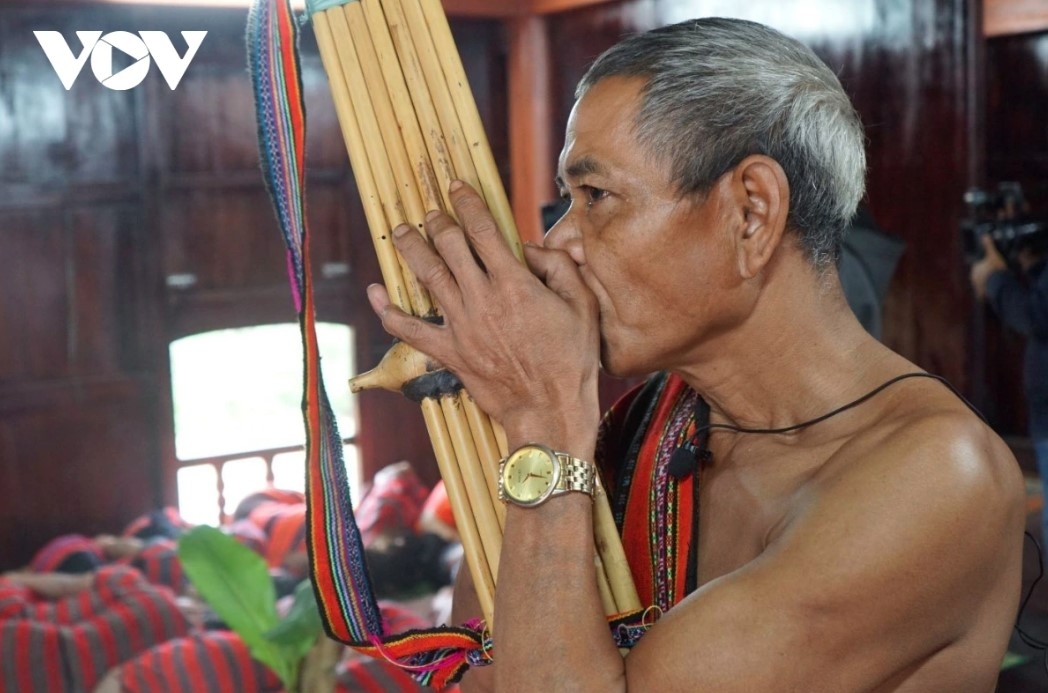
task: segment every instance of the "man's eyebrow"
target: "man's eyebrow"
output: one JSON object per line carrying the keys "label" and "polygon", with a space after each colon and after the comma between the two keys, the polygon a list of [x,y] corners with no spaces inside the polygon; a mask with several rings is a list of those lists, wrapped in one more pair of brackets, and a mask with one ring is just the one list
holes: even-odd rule
{"label": "man's eyebrow", "polygon": [[563,176],[559,175],[555,176],[555,183],[558,188],[562,190],[568,187],[565,180],[575,178],[591,174],[596,175],[608,175],[608,168],[602,163],[596,159],[590,156],[583,156],[570,164],[565,170]]}
{"label": "man's eyebrow", "polygon": [[566,178],[575,178],[590,174],[602,175],[606,175],[608,171],[607,167],[596,159],[590,156],[584,156],[572,162],[566,169],[565,174]]}

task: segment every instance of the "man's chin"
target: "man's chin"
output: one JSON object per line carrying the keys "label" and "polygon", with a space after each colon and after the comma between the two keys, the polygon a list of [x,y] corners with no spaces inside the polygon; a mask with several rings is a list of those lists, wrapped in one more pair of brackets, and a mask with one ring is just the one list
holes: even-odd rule
{"label": "man's chin", "polygon": [[628,359],[624,358],[621,352],[610,347],[606,340],[602,337],[600,345],[600,368],[606,375],[617,378],[626,378],[647,376],[652,370],[642,368],[641,364],[631,363]]}

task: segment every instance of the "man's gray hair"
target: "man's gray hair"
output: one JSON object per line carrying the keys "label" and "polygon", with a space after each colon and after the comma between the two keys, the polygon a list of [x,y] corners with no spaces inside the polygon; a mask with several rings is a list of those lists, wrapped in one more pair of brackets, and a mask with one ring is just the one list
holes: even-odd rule
{"label": "man's gray hair", "polygon": [[614,76],[646,78],[647,82],[637,122],[638,140],[652,151],[669,155],[673,179],[681,195],[706,193],[720,177],[750,154],[764,154],[781,164],[790,185],[789,226],[797,232],[803,247],[815,267],[823,270],[837,259],[841,238],[864,192],[866,163],[862,127],[857,114],[834,72],[803,44],[761,24],[737,19],[703,18],[679,23],[627,38],[601,55],[582,78],[576,92],[577,99],[601,79]]}

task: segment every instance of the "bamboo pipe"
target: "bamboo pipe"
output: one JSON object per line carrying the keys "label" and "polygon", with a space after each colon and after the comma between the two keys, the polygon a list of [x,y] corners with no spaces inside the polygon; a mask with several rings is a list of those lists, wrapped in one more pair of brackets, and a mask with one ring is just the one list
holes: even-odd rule
{"label": "bamboo pipe", "polygon": [[413,76],[413,80],[418,86],[412,89],[412,95],[431,102],[458,178],[470,184],[486,198],[473,161],[434,47],[422,14],[410,11],[419,9],[416,0],[410,0],[403,4],[398,0],[380,0],[393,36],[396,42],[398,55],[404,72]]}
{"label": "bamboo pipe", "polygon": [[[476,170],[427,27],[417,5],[410,1],[404,4],[396,0],[365,0],[363,5],[370,21],[377,22],[380,15],[384,16],[404,76],[409,86],[410,97],[422,122],[440,125],[425,128],[425,137],[432,159],[442,161],[436,168],[442,191],[446,191],[453,178],[463,179],[483,194],[483,189]],[[465,392],[460,397],[462,408],[466,412],[499,522],[499,528],[504,527],[505,508],[495,498],[497,485],[495,464],[505,453],[499,447],[490,423]],[[446,163],[448,152],[453,164],[453,172]]]}
{"label": "bamboo pipe", "polygon": [[[492,428],[491,435],[495,437],[496,442],[496,446],[498,447],[500,456],[505,454],[506,450],[505,437],[504,432],[501,431],[501,427],[497,426],[493,421],[491,427]],[[468,96],[470,101],[472,101],[472,95],[468,91],[468,84],[467,86],[464,80],[459,83],[459,87],[466,85],[465,91]],[[475,436],[476,435],[478,428],[475,423],[475,419],[471,418],[470,422],[474,424],[471,428]],[[503,229],[507,229],[512,227],[512,222],[508,223],[502,223],[501,225]],[[494,181],[498,182],[497,170],[495,170],[495,174]],[[416,172],[420,169],[416,166],[411,169]],[[482,127],[479,131],[481,137],[483,137],[483,132]],[[474,440],[479,447],[480,443],[475,441],[482,439],[482,437]],[[373,222],[371,218],[369,218],[369,225],[372,225]],[[457,63],[457,52],[455,52],[454,57]],[[419,188],[425,189],[425,185],[420,185]],[[515,249],[520,246],[516,244],[513,244]],[[410,2],[407,7],[412,7]],[[474,114],[475,112],[475,104],[473,107]],[[610,509],[608,509],[608,513],[610,517]],[[478,580],[478,586],[482,582]],[[496,206],[490,202],[489,202],[492,206]],[[479,118],[477,118],[477,122],[479,123]],[[483,425],[481,424],[480,428],[483,428]],[[444,23],[446,26],[446,19]],[[488,153],[490,156],[490,151]],[[502,196],[504,197],[504,192]],[[508,207],[508,202],[506,206]],[[385,228],[389,228],[388,226]]]}
{"label": "bamboo pipe", "polygon": [[[432,399],[425,399],[421,404],[427,427],[434,445],[434,450],[449,499],[457,529],[462,539],[463,552],[474,582],[483,617],[488,624],[493,624],[495,580],[497,572],[490,569],[487,558],[484,554],[483,543],[476,523],[468,505],[468,495],[462,475],[458,473],[458,467],[454,460],[454,447],[447,429],[440,430],[444,423],[444,417],[439,403]],[[450,471],[449,476],[444,476],[446,471]]]}
{"label": "bamboo pipe", "polygon": [[[390,94],[399,112],[415,114],[414,122],[415,126],[409,134],[412,142],[410,148],[412,161],[429,168],[435,178],[435,189],[428,198],[442,201],[439,207],[452,214],[453,212],[448,191],[450,183],[456,176],[443,133],[439,128],[432,127],[438,120],[431,101],[422,97],[419,91],[425,87],[417,71],[410,71],[403,69],[385,13],[382,6],[374,0],[359,2],[369,29]],[[438,208],[437,204],[429,208]]]}
{"label": "bamboo pipe", "polygon": [[[416,196],[400,197],[388,153],[381,147],[384,140],[374,110],[374,104],[369,97],[359,58],[351,40],[344,14],[336,9],[313,15],[318,18],[323,14],[328,24],[341,71],[345,81],[343,85],[353,97],[350,101],[356,122],[360,130],[364,147],[386,215],[387,226],[381,227],[383,235],[388,235],[388,230],[404,223],[421,224],[424,213]],[[433,309],[426,290],[420,286],[410,271],[397,254],[413,311],[419,315],[428,315]],[[412,209],[405,213],[404,203],[405,197],[412,205]]]}
{"label": "bamboo pipe", "polygon": [[479,408],[467,391],[463,390],[460,395],[463,410],[469,421],[470,429],[473,433],[477,450],[482,462],[482,469],[491,497],[495,500],[494,505],[500,531],[505,529],[505,505],[497,500],[497,462],[504,456],[499,449],[494,431],[494,424],[491,418]]}
{"label": "bamboo pipe", "polygon": [[343,6],[346,20],[360,56],[369,93],[378,96],[390,107],[381,116],[382,122],[397,123],[398,131],[394,132],[389,128],[384,128],[390,138],[401,140],[398,144],[405,155],[395,176],[400,187],[420,197],[420,205],[424,210],[448,209],[444,203],[447,185],[440,185],[434,169],[449,166],[428,155],[420,122],[421,116],[417,117],[387,29],[371,8],[373,3],[354,2]]}
{"label": "bamboo pipe", "polygon": [[[403,30],[399,31],[381,20],[398,17],[395,10],[387,17],[377,2],[369,1],[344,6],[351,35],[358,48],[364,68],[365,81],[371,94],[381,94],[379,101],[391,104],[390,120],[397,117],[407,157],[415,165],[394,167],[398,187],[410,187],[412,179],[426,196],[425,204],[429,209],[441,208],[442,199],[437,197],[430,182],[433,166],[421,141],[428,141],[435,156],[448,148],[441,143],[443,123],[438,123],[422,84],[416,76],[413,80],[410,72],[417,69],[410,60],[397,63],[392,36],[405,37]],[[484,543],[487,560],[493,574],[497,573],[498,556],[501,546],[501,535],[496,530],[504,525],[504,509],[495,497],[494,468],[498,458],[477,447],[486,443],[485,432],[477,428],[479,417],[463,417],[465,396],[460,394],[460,400],[456,405],[442,398],[441,403],[448,429],[454,442],[461,474],[468,492],[472,513],[481,527],[480,534]],[[419,125],[428,134],[429,138],[416,135]],[[442,172],[448,168],[446,161],[435,167]],[[407,174],[407,167],[416,172],[415,180]],[[477,476],[478,467],[484,474],[483,482]],[[412,88],[410,95],[405,80],[405,73]],[[408,46],[401,45],[401,52],[408,55]],[[417,111],[417,119],[408,115],[413,114],[412,103]],[[466,156],[464,162],[472,167],[472,162]],[[448,172],[447,186],[453,176]],[[396,69],[398,64],[403,68],[403,73]]]}
{"label": "bamboo pipe", "polygon": [[[477,169],[484,168],[489,175],[481,177],[481,184],[501,181],[500,177],[490,151],[479,115],[443,10],[431,0],[412,1],[382,0],[384,6],[401,6],[415,43],[419,48],[424,72],[432,94],[449,97],[439,103],[438,112],[442,117],[441,122],[469,127],[474,137],[468,141]],[[606,576],[613,596],[614,609],[611,613],[621,613],[641,606],[605,494],[601,490],[595,498],[594,513],[595,542],[603,565],[600,572]],[[486,188],[489,206],[494,208],[505,195],[500,184]],[[446,85],[446,91],[435,87],[442,79]],[[519,244],[514,226],[512,232],[512,240]],[[456,134],[462,138],[462,129],[457,129]],[[451,142],[466,140],[450,137]],[[439,65],[442,75],[434,72]],[[439,41],[442,51],[435,48]],[[510,209],[506,200],[505,209]]]}
{"label": "bamboo pipe", "polygon": [[[497,576],[502,544],[502,537],[494,509],[495,503],[484,476],[479,470],[482,465],[476,451],[471,431],[467,425],[461,425],[449,430],[459,466],[463,471],[463,478],[472,513],[478,527],[485,554],[493,576]],[[457,395],[440,397],[440,404],[446,420],[465,423],[460,400]],[[472,473],[465,473],[468,468]]]}
{"label": "bamboo pipe", "polygon": [[616,605],[609,581],[601,561],[598,554],[594,553],[593,561],[596,580],[599,594],[603,609],[605,614],[610,615],[618,613],[616,609]]}
{"label": "bamboo pipe", "polygon": [[603,570],[608,579],[616,608],[616,613],[624,613],[642,608],[640,599],[633,581],[628,562],[611,510],[607,494],[598,476],[598,482],[593,504],[594,538],[597,550],[601,558]]}
{"label": "bamboo pipe", "polygon": [[[313,19],[314,27],[323,62],[332,85],[331,91],[343,137],[350,155],[351,163],[369,229],[382,229],[388,223],[383,204],[378,193],[369,161],[366,156],[362,136],[355,118],[347,89],[335,88],[335,84],[345,83],[337,55],[329,24],[324,14],[316,14]],[[411,307],[399,261],[390,234],[375,235],[371,233],[384,283],[395,306],[409,312]]]}
{"label": "bamboo pipe", "polygon": [[[440,63],[477,170],[483,194],[493,215],[515,255],[523,262],[523,252],[515,220],[502,183],[501,175],[495,161],[446,16],[439,0],[419,0],[419,4],[434,43]],[[413,2],[407,5],[412,8]]]}
{"label": "bamboo pipe", "polygon": [[[465,145],[462,132],[432,45],[424,26],[410,27],[398,0],[365,0],[360,3],[371,33],[372,42],[381,58],[382,69],[393,101],[399,105],[397,109],[407,112],[413,107],[423,128],[423,139],[428,149],[429,161],[417,145],[408,148],[416,170],[437,171],[445,211],[452,211],[447,191],[453,178],[461,179],[481,190],[473,164]],[[504,527],[505,508],[496,499],[495,467],[500,456],[490,424],[468,396],[462,392],[457,413],[465,412],[473,441],[469,455],[475,454],[487,484],[487,499],[473,494],[471,502],[479,522],[493,510],[500,529]],[[461,466],[476,469],[467,459],[459,461]],[[414,139],[414,128],[405,133],[405,140]],[[489,561],[494,571],[498,560],[489,554]],[[422,56],[416,49],[421,40],[429,47],[421,49]],[[446,419],[453,420],[445,404]],[[464,447],[468,442],[463,436],[461,443]],[[427,202],[435,208],[435,199]]]}
{"label": "bamboo pipe", "polygon": [[[469,513],[464,481],[455,461],[454,448],[439,406],[434,402],[424,400],[422,409],[440,470],[445,482],[462,539],[467,562],[473,575],[484,616],[490,623],[493,612],[494,574],[481,550],[481,541],[476,525]],[[368,196],[364,203],[371,214],[369,221],[383,276],[391,297],[400,297],[403,309],[411,313],[415,308],[410,301],[418,293],[409,291],[396,254],[383,251],[392,248],[391,238],[381,230],[390,228],[398,213],[397,205],[383,204],[380,214],[374,201],[377,196]],[[333,84],[336,106],[352,161],[357,163],[354,172],[363,191],[372,191],[379,188],[372,175],[382,167],[372,165],[357,116],[359,106],[348,98],[348,89],[341,88],[347,81]],[[326,12],[316,14],[313,19],[322,57],[331,80],[345,79],[343,56],[340,51]],[[385,200],[396,199],[391,194],[386,180]],[[367,117],[367,109],[360,104],[359,111]]]}

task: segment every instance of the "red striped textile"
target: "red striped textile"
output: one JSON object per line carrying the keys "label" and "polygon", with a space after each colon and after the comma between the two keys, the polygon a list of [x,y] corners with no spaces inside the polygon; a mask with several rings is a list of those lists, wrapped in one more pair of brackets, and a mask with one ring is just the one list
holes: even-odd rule
{"label": "red striped textile", "polygon": [[[282,690],[279,678],[268,668],[251,658],[248,648],[238,634],[228,631],[207,631],[157,645],[121,666],[118,675],[122,693],[276,693]],[[362,693],[367,690],[385,693],[417,693],[428,690],[420,685],[407,673],[390,663],[363,657],[347,650],[347,657],[337,666],[336,689],[339,693]],[[398,632],[409,629],[424,628],[430,625],[416,613],[396,602],[381,602],[380,606],[385,626]]]}
{"label": "red striped textile", "polygon": [[414,531],[429,492],[408,462],[401,462],[386,466],[375,475],[372,487],[360,502],[355,512],[356,520],[364,546],[369,546],[377,536],[390,531],[399,530]]}
{"label": "red striped textile", "polygon": [[597,462],[609,490],[616,522],[623,530],[623,541],[631,571],[642,603],[667,610],[686,596],[687,563],[692,539],[694,474],[678,481],[667,476],[666,468],[673,451],[683,444],[694,431],[694,409],[698,395],[677,376],[660,374],[625,394],[605,416],[598,442]]}
{"label": "red striped textile", "polygon": [[283,689],[280,680],[272,671],[252,658],[247,646],[237,633],[226,631],[209,631],[172,640],[156,646],[120,667],[119,680],[122,693],[276,693]]}
{"label": "red striped textile", "polygon": [[257,507],[250,515],[250,520],[261,527],[266,536],[266,541],[264,557],[271,568],[290,567],[288,559],[293,554],[303,554],[306,550],[306,504],[293,504],[267,503]]}
{"label": "red striped textile", "polygon": [[0,597],[4,604],[0,617],[0,693],[78,693],[92,690],[109,669],[157,644],[187,634],[189,625],[177,607],[171,590],[151,585],[136,570],[123,566],[109,566],[99,570],[91,587],[77,594],[54,601],[25,601],[20,605],[16,603],[16,590],[0,587]]}
{"label": "red striped textile", "polygon": [[266,536],[263,530],[246,518],[239,520],[235,520],[227,525],[220,527],[221,531],[231,536],[239,542],[261,556],[265,556],[266,540]]}
{"label": "red striped textile", "polygon": [[246,519],[257,506],[267,503],[277,503],[291,505],[305,503],[305,495],[298,491],[269,487],[250,494],[240,501],[235,509],[232,520],[236,521]]}
{"label": "red striped textile", "polygon": [[24,619],[1,619],[0,624],[0,693],[62,693],[75,691],[64,675],[60,629],[49,625]]}
{"label": "red striped textile", "polygon": [[[355,654],[339,665],[336,677],[336,692],[341,693],[422,693],[432,690],[421,685],[406,671],[382,660]],[[458,687],[443,689],[449,691]]]}
{"label": "red striped textile", "polygon": [[176,541],[168,539],[154,539],[141,549],[131,560],[131,565],[141,571],[147,580],[154,585],[164,586],[179,594],[183,592],[187,584],[187,580],[183,572],[178,554]]}
{"label": "red striped textile", "polygon": [[194,526],[183,518],[175,507],[167,506],[160,509],[147,513],[132,520],[122,531],[122,536],[127,537],[135,536],[144,539],[149,539],[155,537],[165,537],[173,540],[182,533]]}
{"label": "red striped textile", "polygon": [[105,555],[94,540],[79,534],[68,534],[57,537],[46,544],[34,555],[30,562],[31,569],[36,572],[54,572],[77,573],[90,572],[105,563]]}

